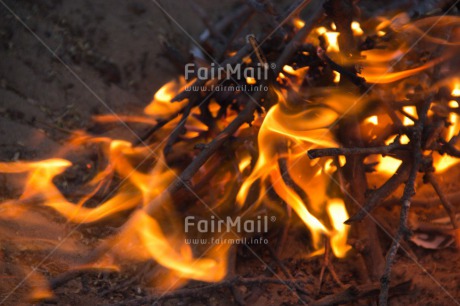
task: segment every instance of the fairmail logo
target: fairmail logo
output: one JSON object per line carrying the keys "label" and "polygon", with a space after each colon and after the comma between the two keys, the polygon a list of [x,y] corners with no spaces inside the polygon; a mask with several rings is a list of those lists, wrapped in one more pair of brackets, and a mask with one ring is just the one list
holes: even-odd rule
{"label": "fairmail logo", "polygon": [[276,217],[263,216],[259,216],[255,219],[248,219],[244,220],[239,216],[234,218],[227,216],[226,218],[218,219],[214,216],[211,216],[210,219],[205,219],[197,220],[195,216],[187,216],[184,221],[185,232],[188,233],[192,230],[195,230],[200,233],[239,233],[237,234],[244,233],[249,234],[256,233],[260,234],[268,232],[269,222],[276,222]]}
{"label": "fairmail logo", "polygon": [[254,79],[255,80],[268,80],[270,69],[275,69],[276,67],[275,63],[270,64],[266,63],[258,63],[253,67],[240,64],[233,65],[227,64],[223,66],[212,63],[209,68],[203,67],[198,67],[193,63],[189,63],[185,65],[185,79],[189,80],[196,77],[199,80],[205,80],[216,79],[224,81],[233,79],[240,80]]}

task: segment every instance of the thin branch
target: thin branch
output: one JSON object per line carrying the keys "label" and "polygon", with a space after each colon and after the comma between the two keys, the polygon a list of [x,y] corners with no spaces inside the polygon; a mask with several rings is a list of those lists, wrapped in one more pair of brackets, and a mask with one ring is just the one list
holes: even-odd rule
{"label": "thin branch", "polygon": [[361,89],[361,91],[365,91],[368,89],[368,85],[366,82],[365,78],[359,76],[355,73],[349,70],[335,62],[330,58],[326,55],[327,54],[323,50],[318,52],[318,56],[328,64],[331,68],[333,70],[337,72],[342,76],[346,77],[348,79],[355,85]]}
{"label": "thin branch", "polygon": [[361,220],[366,216],[389,196],[403,183],[408,179],[411,167],[411,162],[403,162],[397,170],[395,174],[388,180],[378,189],[372,192],[370,196],[367,198],[365,203],[360,211],[344,222],[347,224]]}
{"label": "thin branch", "polygon": [[432,172],[430,172],[426,174],[426,178],[431,185],[432,185],[439,197],[444,208],[448,214],[451,221],[453,227],[456,231],[455,230],[456,242],[458,248],[460,246],[458,245],[460,241],[459,234],[458,230],[459,228],[458,222],[456,216],[456,210],[455,208],[450,202],[444,193],[435,176]]}
{"label": "thin branch", "polygon": [[[187,104],[183,112],[182,113],[182,118],[168,138],[166,145],[164,149],[164,154],[167,155],[171,151],[172,147],[177,141],[180,135],[184,133],[185,129],[185,124],[189,116],[192,109],[195,105],[196,101],[195,99],[191,99]],[[208,96],[206,99],[210,96],[208,94]]]}
{"label": "thin branch", "polygon": [[169,118],[159,120],[156,125],[152,127],[143,134],[139,139],[134,142],[133,146],[138,146],[142,144],[143,144],[150,139],[150,137],[164,126],[176,118],[180,114],[184,112],[185,108],[186,107],[182,108],[177,112],[168,117]]}
{"label": "thin branch", "polygon": [[407,226],[408,214],[411,203],[411,199],[415,192],[415,183],[420,166],[423,158],[422,149],[422,136],[427,118],[427,114],[431,104],[432,97],[428,96],[423,102],[419,112],[419,120],[416,122],[411,141],[413,148],[413,162],[409,177],[405,187],[401,201],[400,225],[396,236],[387,254],[386,259],[385,271],[381,279],[381,291],[379,297],[379,306],[386,306],[388,303],[388,297],[391,278],[391,270],[395,257],[400,245],[400,241],[409,231]]}
{"label": "thin branch", "polygon": [[[260,101],[265,93],[261,91],[254,94],[245,109],[220,133],[209,144],[205,145],[202,151],[197,155],[193,161],[181,174],[177,179],[173,181],[161,195],[149,203],[144,209],[148,214],[152,214],[156,208],[163,203],[164,197],[168,197],[176,192],[180,189],[184,187],[184,182],[189,182],[194,175],[209,158],[217,151],[220,146],[244,124],[252,122],[254,112],[258,106],[257,101]],[[276,75],[281,71],[285,64],[291,57],[298,47],[306,38],[319,17],[321,17],[322,9],[316,12],[305,25],[302,29],[298,31],[296,35],[285,48],[276,63],[275,74]]]}
{"label": "thin branch", "polygon": [[400,144],[398,140],[399,136],[394,142],[387,146],[372,147],[352,148],[335,148],[317,149],[309,150],[307,154],[310,159],[312,159],[329,156],[337,156],[342,155],[346,156],[353,155],[366,155],[377,154],[386,155],[390,153],[395,150],[405,148],[405,146]]}

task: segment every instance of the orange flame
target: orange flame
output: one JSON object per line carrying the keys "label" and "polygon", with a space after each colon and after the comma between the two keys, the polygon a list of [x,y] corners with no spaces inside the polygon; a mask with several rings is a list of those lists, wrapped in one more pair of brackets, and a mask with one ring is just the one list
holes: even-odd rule
{"label": "orange flame", "polygon": [[339,198],[329,199],[327,206],[327,210],[332,223],[332,225],[335,231],[331,236],[331,247],[333,252],[336,256],[340,258],[345,257],[346,254],[352,247],[346,244],[347,235],[349,230],[349,226],[344,224],[344,223],[349,217],[344,203],[342,199]]}
{"label": "orange flame", "polygon": [[[214,282],[222,280],[226,276],[227,266],[226,255],[229,245],[213,245],[202,258],[194,258],[190,246],[186,243],[184,239],[180,240],[172,236],[165,235],[159,222],[142,211],[137,211],[124,228],[123,232],[118,236],[114,252],[119,252],[121,256],[136,258],[140,260],[150,258],[169,270],[169,272],[180,278],[191,279],[208,282]],[[174,284],[161,284],[164,286],[171,286]]]}
{"label": "orange flame", "polygon": [[[446,171],[458,163],[459,163],[460,159],[447,155],[440,156],[436,153],[434,160],[434,166],[438,172],[442,173]],[[449,116],[450,125],[445,133],[445,139],[449,141],[451,139],[455,136],[460,132],[460,119],[458,113],[451,112]],[[456,97],[460,93],[458,90],[459,86],[456,82],[451,92],[452,96]],[[455,103],[450,102],[450,106],[451,105],[459,107],[457,101],[451,101]]]}
{"label": "orange flame", "polygon": [[187,85],[186,81],[182,76],[177,80],[173,80],[166,84],[157,91],[154,96],[153,100],[144,110],[145,114],[149,115],[156,119],[164,119],[172,115],[177,112],[187,104],[187,100],[182,101],[180,102],[170,103],[177,93],[183,90]]}
{"label": "orange flame", "polygon": [[[309,148],[337,146],[328,128],[338,117],[337,112],[325,107],[313,107],[298,113],[289,113],[283,101],[283,96],[278,93],[281,102],[270,109],[265,118],[260,130],[258,139],[260,154],[254,169],[242,185],[237,196],[237,202],[240,206],[244,205],[252,185],[259,181],[269,181],[278,196],[286,202],[291,207],[310,230],[315,249],[321,249],[322,235],[333,237],[334,253],[338,256],[345,256],[344,246],[346,242],[346,230],[338,225],[339,221],[334,221],[333,232],[325,226],[315,214],[325,209],[326,199],[326,187],[330,176],[325,171],[331,159],[326,158],[316,161],[311,161],[304,155]],[[310,203],[306,203],[283,179],[284,174],[278,165],[278,158],[288,158],[288,173],[294,180],[309,196]],[[255,204],[249,202],[251,206],[261,204],[264,199],[265,189],[263,185]],[[331,219],[336,219],[337,205],[333,205]],[[291,142],[288,155],[281,149]],[[343,211],[339,211],[338,219],[343,217]]]}
{"label": "orange flame", "polygon": [[395,82],[414,75],[427,69],[432,67],[444,59],[439,59],[433,60],[419,67],[402,71],[396,72],[391,72],[391,68],[387,66],[365,66],[361,74],[365,78],[367,82],[372,83],[380,83],[382,84]]}

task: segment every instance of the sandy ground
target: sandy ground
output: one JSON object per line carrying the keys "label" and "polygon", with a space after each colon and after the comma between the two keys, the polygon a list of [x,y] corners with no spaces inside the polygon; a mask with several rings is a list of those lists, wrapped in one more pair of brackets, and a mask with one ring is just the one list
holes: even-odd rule
{"label": "sandy ground", "polygon": [[[43,1],[4,1],[9,9],[0,4],[1,19],[0,24],[0,118],[0,157],[4,160],[16,158],[42,158],[50,155],[55,151],[59,141],[67,136],[64,131],[88,127],[92,114],[138,110],[149,103],[154,93],[159,87],[177,74],[172,65],[161,54],[161,42],[166,39],[185,54],[193,42],[183,31],[196,38],[204,28],[201,21],[194,15],[187,1],[164,1],[160,4],[166,12],[161,11],[153,1],[144,0],[132,1],[85,1],[47,0]],[[220,2],[198,1],[216,19],[232,6],[232,1],[225,0]]]}

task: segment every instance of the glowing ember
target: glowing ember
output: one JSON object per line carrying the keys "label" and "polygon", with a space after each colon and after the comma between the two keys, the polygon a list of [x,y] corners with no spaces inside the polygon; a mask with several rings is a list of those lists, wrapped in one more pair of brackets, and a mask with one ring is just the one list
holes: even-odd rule
{"label": "glowing ember", "polygon": [[302,29],[300,28],[304,27],[305,23],[304,21],[298,18],[295,18],[293,21],[294,25],[297,29]]}

